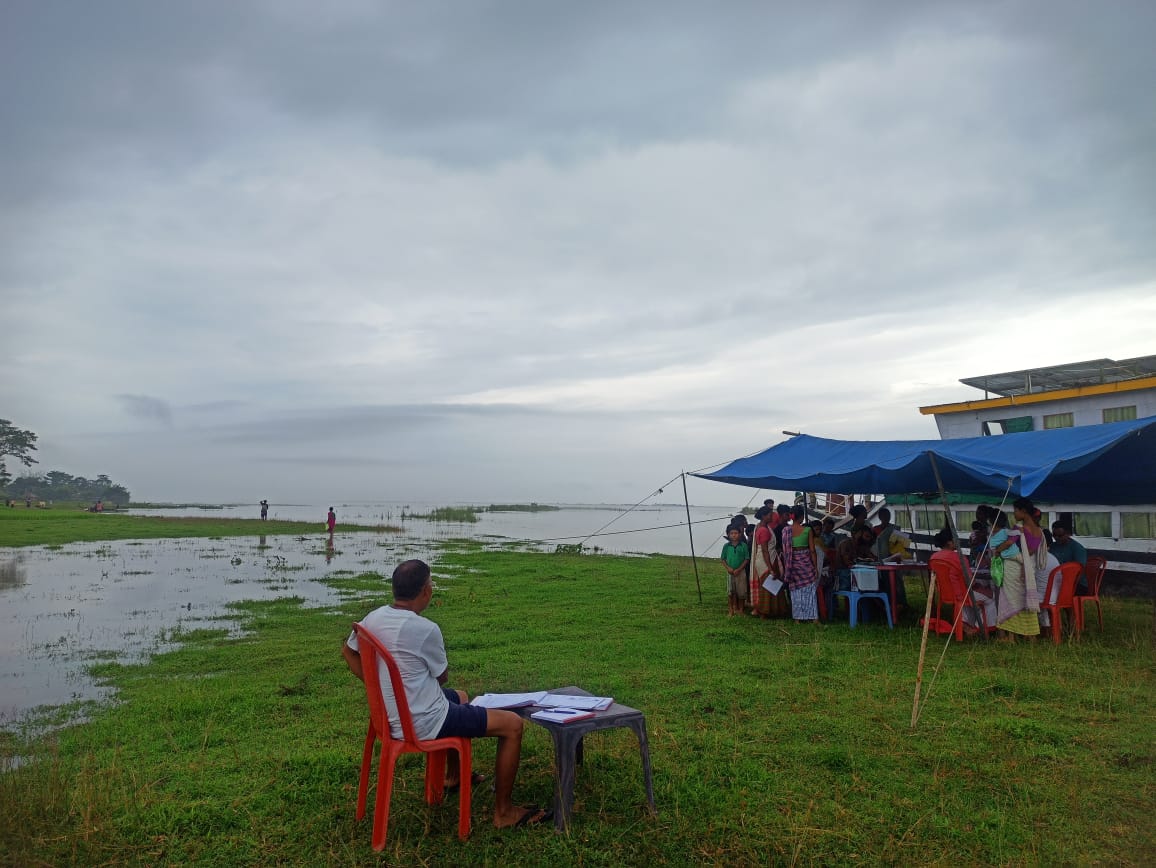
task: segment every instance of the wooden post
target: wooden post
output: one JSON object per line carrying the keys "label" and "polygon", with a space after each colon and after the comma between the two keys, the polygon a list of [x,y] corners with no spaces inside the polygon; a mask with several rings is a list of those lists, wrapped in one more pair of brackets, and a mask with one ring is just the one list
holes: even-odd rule
{"label": "wooden post", "polygon": [[928,638],[931,607],[936,585],[936,576],[932,571],[929,576],[927,601],[925,609],[920,652],[917,670],[917,675],[911,721],[911,727],[914,732],[919,714],[919,706],[925,655]]}

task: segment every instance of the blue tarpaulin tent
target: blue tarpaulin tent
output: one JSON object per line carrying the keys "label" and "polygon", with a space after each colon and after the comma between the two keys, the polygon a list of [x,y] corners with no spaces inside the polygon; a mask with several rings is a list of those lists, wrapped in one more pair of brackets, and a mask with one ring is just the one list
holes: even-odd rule
{"label": "blue tarpaulin tent", "polygon": [[819,492],[899,494],[940,491],[934,468],[939,470],[943,489],[954,494],[1002,495],[1010,491],[1010,497],[1027,496],[1044,503],[1119,504],[1149,504],[1156,501],[1156,416],[1137,420],[1069,428],[960,439],[908,441],[846,441],[799,435],[755,455],[733,461],[715,472],[692,474],[701,478],[757,488]]}

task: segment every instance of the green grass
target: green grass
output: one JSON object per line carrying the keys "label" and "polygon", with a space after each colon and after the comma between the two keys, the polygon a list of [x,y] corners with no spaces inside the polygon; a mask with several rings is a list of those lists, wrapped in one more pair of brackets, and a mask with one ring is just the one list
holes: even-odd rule
{"label": "green grass", "polygon": [[[324,532],[323,521],[304,522],[212,517],[186,517],[174,518],[103,513],[99,514],[75,510],[53,509],[0,509],[0,547],[35,545],[58,545],[70,542],[136,539],[271,535],[310,535]],[[342,524],[338,531],[365,530],[400,532],[401,528],[383,525],[374,528]]]}
{"label": "green grass", "polygon": [[[577,784],[575,821],[568,837],[543,830],[497,832],[491,827],[492,796],[484,786],[475,791],[474,833],[464,844],[456,838],[456,801],[430,808],[421,801],[421,765],[412,757],[399,770],[385,861],[391,864],[745,864],[790,863],[1135,864],[1151,857],[1156,803],[1156,698],[1149,603],[1107,600],[1104,635],[1094,628],[1078,642],[951,645],[916,733],[908,728],[919,635],[914,628],[823,626],[726,617],[719,569],[707,571],[708,601],[699,605],[688,559],[573,556],[483,550],[456,540],[443,546],[430,616],[442,626],[451,658],[451,684],[473,693],[577,684],[646,711],[659,816],[646,812],[636,742],[624,729],[590,736]],[[373,864],[369,822],[354,823],[353,810],[365,720],[363,691],[337,653],[351,622],[387,597],[380,575],[335,576],[344,601],[334,610],[305,609],[294,599],[238,606],[252,630],[236,640],[219,631],[193,632],[183,647],[142,666],[96,665],[120,690],[121,703],[32,747],[0,741],[0,752],[32,750],[38,759],[0,776],[0,862],[7,864]],[[529,727],[515,796],[526,803],[550,801],[552,748],[544,731]],[[478,741],[474,766],[492,773],[493,742]]]}

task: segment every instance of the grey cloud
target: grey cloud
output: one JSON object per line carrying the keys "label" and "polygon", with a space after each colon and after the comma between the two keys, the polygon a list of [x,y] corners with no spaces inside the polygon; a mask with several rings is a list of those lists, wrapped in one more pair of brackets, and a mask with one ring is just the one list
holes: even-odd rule
{"label": "grey cloud", "polygon": [[169,428],[173,425],[173,413],[170,404],[165,400],[145,395],[120,394],[115,396],[124,411],[129,415],[135,418],[158,422]]}

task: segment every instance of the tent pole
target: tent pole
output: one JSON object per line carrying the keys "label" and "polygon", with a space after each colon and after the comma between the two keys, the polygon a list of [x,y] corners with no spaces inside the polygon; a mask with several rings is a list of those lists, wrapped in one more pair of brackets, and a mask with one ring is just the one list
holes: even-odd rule
{"label": "tent pole", "polygon": [[[934,453],[928,452],[928,457],[942,501],[949,529],[956,547],[963,575],[970,575],[960,546],[960,542],[954,518]],[[912,725],[914,729],[918,716],[923,663],[930,619],[930,603],[935,587],[935,577],[932,573],[928,591],[927,613],[925,617],[921,643],[921,652],[917,672],[916,690],[913,704]],[[962,617],[962,611],[956,613],[956,617]]]}
{"label": "tent pole", "polygon": [[919,702],[921,690],[925,655],[928,638],[932,600],[935,590],[936,577],[932,572],[929,576],[928,589],[922,633],[919,659],[917,669],[917,674],[911,721],[911,730],[915,731],[919,713]]}
{"label": "tent pole", "polygon": [[[931,465],[942,500],[947,521],[947,525],[952,535],[963,576],[969,578],[970,572],[962,550],[959,534],[955,523],[954,514],[951,509],[934,454],[928,452]],[[987,637],[985,633],[983,637],[986,641]],[[970,607],[976,609],[974,604]],[[970,602],[970,590],[968,596]]]}
{"label": "tent pole", "polygon": [[699,603],[702,603],[701,583],[697,566],[697,561],[694,549],[693,536],[693,531],[689,509],[689,501],[687,492],[685,471],[681,472],[682,485],[684,492],[684,504],[686,509],[688,532],[690,548],[698,592]]}

